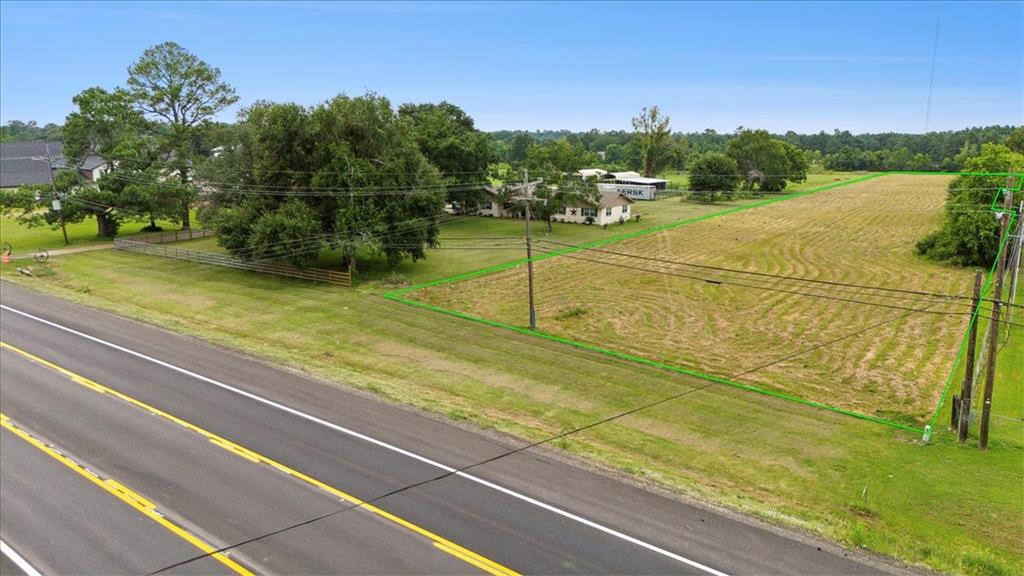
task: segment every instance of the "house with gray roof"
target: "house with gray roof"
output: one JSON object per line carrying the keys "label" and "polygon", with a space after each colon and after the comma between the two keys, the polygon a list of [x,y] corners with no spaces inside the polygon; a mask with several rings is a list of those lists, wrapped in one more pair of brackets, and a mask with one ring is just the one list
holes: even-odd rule
{"label": "house with gray roof", "polygon": [[[63,155],[63,146],[61,142],[31,141],[29,142],[0,142],[0,188],[15,188],[29,185],[50,184],[51,170],[70,169]],[[76,168],[85,181],[96,181],[110,169],[110,163],[99,155],[90,155]]]}
{"label": "house with gray roof", "polygon": [[56,167],[57,163],[63,161],[62,152],[62,143],[56,142],[32,141],[34,142],[6,142],[0,143],[0,188],[15,188],[28,185],[49,184],[51,175],[50,164],[47,159],[47,150]]}

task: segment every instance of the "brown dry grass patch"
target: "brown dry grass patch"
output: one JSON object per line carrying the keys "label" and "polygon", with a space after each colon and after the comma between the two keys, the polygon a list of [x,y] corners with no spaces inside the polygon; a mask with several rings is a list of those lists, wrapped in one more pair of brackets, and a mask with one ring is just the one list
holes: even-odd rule
{"label": "brown dry grass patch", "polygon": [[[930,312],[967,312],[965,302],[735,274],[586,250],[535,263],[538,325],[545,332],[785,393],[876,416],[920,423],[935,407],[967,322],[966,315],[911,312],[893,307],[926,309]],[[914,254],[914,243],[940,223],[949,177],[890,175],[604,246],[602,250],[687,263],[829,281],[951,294],[969,294],[972,273],[924,261]],[[414,292],[411,298],[513,325],[524,325],[527,317],[525,267],[517,267],[486,276]],[[707,283],[707,279],[726,280],[721,284]],[[567,363],[576,353],[567,349]]]}

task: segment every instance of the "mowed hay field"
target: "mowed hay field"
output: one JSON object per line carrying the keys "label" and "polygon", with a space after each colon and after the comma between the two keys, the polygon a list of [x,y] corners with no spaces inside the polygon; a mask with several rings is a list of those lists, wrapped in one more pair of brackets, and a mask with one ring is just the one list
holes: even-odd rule
{"label": "mowed hay field", "polygon": [[[940,224],[949,176],[889,175],[582,251],[535,262],[538,329],[547,333],[917,427],[925,423],[938,402],[968,321],[968,301],[721,271],[679,264],[684,263],[815,280],[969,296],[974,273],[925,261],[914,254],[914,243]],[[528,324],[526,266],[518,266],[501,272],[409,293],[408,298],[515,326]],[[540,251],[563,248],[550,243],[540,245]],[[566,347],[566,363],[579,352]]]}

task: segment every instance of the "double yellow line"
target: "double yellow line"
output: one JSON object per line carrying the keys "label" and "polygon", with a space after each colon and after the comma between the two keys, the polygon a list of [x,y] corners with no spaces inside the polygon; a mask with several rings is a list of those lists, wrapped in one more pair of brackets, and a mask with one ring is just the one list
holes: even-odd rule
{"label": "double yellow line", "polygon": [[112,478],[104,478],[67,456],[61,453],[13,423],[6,414],[0,413],[0,425],[88,480],[127,504],[177,536],[214,558],[238,574],[246,576],[252,576],[251,572],[224,554],[216,551],[214,547],[175,523],[159,512],[154,504]]}
{"label": "double yellow line", "polygon": [[[417,525],[301,472],[139,400],[89,379],[0,340],[0,348],[9,350],[65,376],[74,382],[98,393],[112,396],[185,428],[206,438],[212,443],[230,453],[256,464],[266,465],[352,504],[432,541],[435,547],[494,576],[519,576],[516,572]],[[25,439],[32,438],[32,443],[54,457],[67,464],[92,479],[92,474],[85,470],[80,470],[80,466],[14,426],[4,416],[3,425]],[[169,529],[208,554],[215,550],[203,541],[167,521],[175,530]],[[225,556],[218,559],[240,574],[251,574]],[[144,506],[128,503],[142,511]],[[152,508],[147,508],[161,518]],[[181,533],[188,534],[188,539]]]}

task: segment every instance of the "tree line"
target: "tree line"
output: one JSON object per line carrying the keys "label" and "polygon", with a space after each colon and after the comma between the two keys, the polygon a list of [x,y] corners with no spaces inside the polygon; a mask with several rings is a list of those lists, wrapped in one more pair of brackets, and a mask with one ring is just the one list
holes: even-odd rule
{"label": "tree line", "polygon": [[[963,169],[967,160],[979,154],[982,144],[1002,142],[1020,131],[1017,126],[990,126],[920,134],[882,133],[856,135],[846,130],[822,131],[815,134],[801,134],[791,131],[781,134],[770,133],[772,138],[792,144],[804,152],[810,165],[836,171],[880,171],[891,170],[958,171]],[[494,140],[498,157],[509,162],[522,161],[530,148],[561,140],[579,149],[579,154],[588,155],[594,165],[639,171],[644,168],[641,142],[637,141],[635,132],[626,130],[573,132],[568,130],[526,131],[503,130],[490,133]],[[673,132],[669,135],[671,146],[660,167],[664,170],[688,170],[700,157],[709,152],[725,153],[730,142],[749,130],[741,126],[731,133],[721,133],[710,129],[699,132]]]}
{"label": "tree line", "polygon": [[[60,128],[13,121],[5,127],[4,137],[52,136],[57,129],[70,169],[56,174],[54,185],[0,191],[0,209],[29,225],[49,225],[95,218],[99,236],[113,236],[123,220],[148,220],[150,229],[167,220],[189,228],[194,210],[203,224],[218,231],[218,243],[240,258],[282,258],[298,266],[313,265],[322,249],[340,250],[353,268],[357,253],[382,255],[393,266],[404,259],[420,260],[437,242],[440,221],[446,209],[469,211],[483,199],[484,186],[500,186],[503,201],[520,201],[512,191],[527,171],[544,182],[536,188],[535,216],[548,221],[566,202],[596,196],[597,186],[574,175],[581,167],[631,168],[648,176],[686,168],[697,198],[712,201],[737,189],[779,192],[791,182],[802,182],[812,166],[839,166],[839,159],[868,157],[870,162],[849,169],[899,169],[958,168],[1014,163],[1024,143],[1024,130],[996,127],[919,135],[777,134],[740,127],[733,134],[672,132],[670,119],[656,106],[642,108],[632,120],[633,131],[543,132],[481,132],[466,112],[450,102],[394,104],[375,92],[353,97],[342,94],[314,106],[260,101],[239,111],[236,123],[216,123],[215,117],[239,100],[233,87],[221,78],[221,71],[172,41],[148,48],[128,69],[123,87],[88,87],[72,99],[75,109]],[[968,255],[961,239],[973,229],[952,213],[945,228],[920,244],[921,254],[971,264],[988,252],[985,246]],[[96,182],[84,181],[75,167],[99,155],[110,171]]]}
{"label": "tree line", "polygon": [[62,126],[54,123],[48,123],[43,126],[39,126],[35,121],[27,121],[13,120],[8,123],[0,126],[0,142],[52,141],[59,141],[61,138]]}

